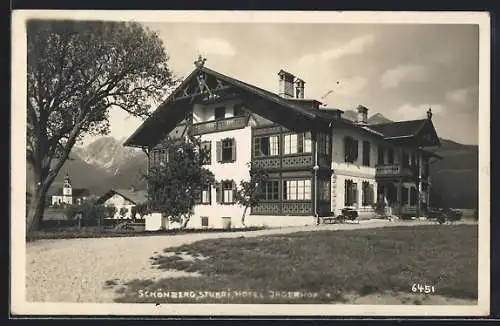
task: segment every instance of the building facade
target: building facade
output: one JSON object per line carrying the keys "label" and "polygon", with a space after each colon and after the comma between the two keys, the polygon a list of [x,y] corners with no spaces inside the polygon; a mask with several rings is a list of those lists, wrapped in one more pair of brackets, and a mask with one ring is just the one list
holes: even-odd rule
{"label": "building facade", "polygon": [[314,224],[324,216],[338,215],[343,207],[355,207],[362,217],[371,217],[379,207],[391,207],[392,213],[398,215],[420,215],[428,208],[430,187],[429,164],[437,156],[425,148],[440,145],[429,110],[425,119],[379,124],[368,123],[368,109],[362,106],[357,107],[358,118],[353,121],[344,117],[342,109],[322,108],[319,101],[304,98],[306,82],[283,70],[278,73],[279,93],[275,94],[211,70],[198,63],[197,67],[143,125],[125,142],[126,146],[141,147],[148,156],[149,166],[165,163],[167,150],[159,145],[165,137],[182,137],[188,133],[201,137],[202,145],[210,150],[211,156],[206,165],[214,174],[217,181],[215,187],[207,186],[202,192],[188,227],[221,227],[222,217],[230,217],[233,225],[239,225],[244,208],[234,204],[234,191],[241,180],[249,178],[249,165],[267,170],[270,179],[264,186],[264,195],[258,206],[252,208],[245,225],[259,225],[274,226]]}
{"label": "building facade", "polygon": [[90,190],[83,188],[73,188],[69,175],[66,175],[63,184],[61,188],[57,190],[55,194],[53,194],[51,198],[51,202],[52,206],[69,205],[80,205],[91,196]]}
{"label": "building facade", "polygon": [[96,202],[97,205],[102,205],[106,207],[112,206],[116,209],[113,215],[106,218],[119,219],[136,219],[141,218],[140,214],[136,213],[134,217],[134,212],[133,208],[137,206],[146,202],[147,198],[147,192],[144,190],[139,190],[132,187],[128,189],[111,189],[98,198]]}

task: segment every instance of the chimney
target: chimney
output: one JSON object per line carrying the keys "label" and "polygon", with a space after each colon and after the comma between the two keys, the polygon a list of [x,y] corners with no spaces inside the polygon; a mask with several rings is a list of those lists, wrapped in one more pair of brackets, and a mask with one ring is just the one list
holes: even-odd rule
{"label": "chimney", "polygon": [[430,107],[427,111],[427,117],[430,121],[432,118],[432,111]]}
{"label": "chimney", "polygon": [[130,187],[130,191],[133,192],[135,192],[135,188],[134,185],[131,185]]}
{"label": "chimney", "polygon": [[361,105],[360,104],[357,108],[357,121],[355,121],[359,124],[367,124],[367,122],[368,108],[365,107]]}
{"label": "chimney", "polygon": [[278,74],[279,78],[279,96],[286,98],[293,98],[294,96],[294,80],[295,76],[283,70],[280,70]]}
{"label": "chimney", "polygon": [[298,78],[297,78],[295,82],[296,86],[296,98],[301,99],[305,98],[304,97],[305,83],[302,79]]}

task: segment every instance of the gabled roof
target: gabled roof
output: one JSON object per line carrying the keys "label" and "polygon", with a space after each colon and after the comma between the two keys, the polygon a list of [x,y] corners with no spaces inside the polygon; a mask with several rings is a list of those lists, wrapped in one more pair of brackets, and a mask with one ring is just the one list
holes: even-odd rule
{"label": "gabled roof", "polygon": [[111,189],[97,199],[96,204],[101,204],[111,197],[116,194],[135,204],[141,204],[147,202],[147,191],[143,190],[121,189]]}
{"label": "gabled roof", "polygon": [[368,127],[384,135],[384,140],[407,141],[416,141],[424,146],[440,146],[440,142],[431,119],[427,118],[427,119],[412,120],[368,125]]}
{"label": "gabled roof", "polygon": [[387,138],[392,138],[409,137],[417,135],[418,133],[428,121],[428,119],[421,119],[419,120],[414,120],[394,122],[389,123],[377,124],[370,124],[370,128],[383,134]]}
{"label": "gabled roof", "polygon": [[[186,117],[189,111],[187,109],[192,100],[190,96],[178,96],[192,83],[196,83],[196,75],[201,72],[232,87],[237,91],[243,94],[253,96],[262,100],[279,109],[288,110],[286,117],[292,120],[296,117],[302,117],[305,121],[316,122],[324,122],[324,119],[316,112],[305,107],[301,101],[291,101],[276,94],[220,73],[205,67],[200,67],[202,68],[193,70],[188,76],[156,110],[144,122],[124,143],[125,146],[147,146],[162,136],[160,133],[167,133],[179,122]],[[260,108],[261,112],[255,112],[264,116],[269,113],[264,108]],[[259,108],[253,108],[254,111]]]}

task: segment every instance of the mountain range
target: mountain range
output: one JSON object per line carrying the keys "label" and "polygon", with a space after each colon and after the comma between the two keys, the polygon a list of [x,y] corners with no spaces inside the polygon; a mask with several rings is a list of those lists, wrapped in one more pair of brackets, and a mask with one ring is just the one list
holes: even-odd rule
{"label": "mountain range", "polygon": [[[74,147],[69,159],[61,169],[52,187],[51,193],[60,187],[66,174],[70,175],[74,188],[86,188],[98,196],[112,188],[128,188],[133,186],[137,189],[146,189],[146,184],[142,176],[147,165],[146,155],[140,150],[123,146],[123,140],[118,140],[110,136],[102,137],[83,147]],[[477,208],[478,196],[478,146],[461,144],[450,140],[441,139],[441,147],[432,150],[437,154],[444,157],[431,165],[432,184],[431,189],[431,205],[465,208]],[[369,118],[368,123],[373,124],[391,122],[391,120],[378,113]],[[348,110],[344,114],[345,118],[356,120],[356,112]]]}

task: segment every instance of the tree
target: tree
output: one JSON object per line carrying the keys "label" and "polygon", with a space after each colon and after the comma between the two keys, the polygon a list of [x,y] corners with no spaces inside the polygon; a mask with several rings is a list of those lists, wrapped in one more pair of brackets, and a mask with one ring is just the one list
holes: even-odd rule
{"label": "tree", "polygon": [[125,207],[121,207],[119,211],[120,218],[123,218],[121,219],[125,218],[128,211],[129,210]]}
{"label": "tree", "polygon": [[236,191],[235,195],[235,199],[238,204],[244,207],[244,208],[241,220],[243,226],[245,226],[245,219],[248,208],[255,207],[260,202],[264,195],[265,188],[265,184],[268,179],[268,175],[266,171],[258,168],[253,167],[252,168],[250,164],[250,179],[241,181]]}
{"label": "tree", "polygon": [[50,21],[32,20],[27,23],[27,114],[28,118],[27,139],[27,168],[30,182],[27,187],[33,196],[27,213],[27,230],[38,229],[45,207],[44,202],[47,192],[70,153],[74,145],[86,135],[106,135],[109,131],[109,109],[122,109],[134,116],[145,118],[152,103],[158,103],[168,90],[177,82],[167,64],[168,60],[162,42],[156,33],[146,29],[137,23],[83,21]]}
{"label": "tree", "polygon": [[168,161],[154,167],[150,168],[149,173],[145,175],[148,185],[148,210],[159,212],[168,217],[171,221],[181,223],[181,227],[185,228],[190,219],[194,205],[203,185],[210,185],[214,184],[214,176],[212,172],[204,167],[203,162],[208,154],[207,149],[202,147],[199,138],[192,136],[188,136],[187,139],[173,139],[167,138],[159,145],[168,150]]}
{"label": "tree", "polygon": [[141,217],[139,218],[142,219],[145,217],[143,216],[147,214],[147,207],[148,209],[147,203],[141,203],[134,206],[135,212],[134,217],[135,219],[135,214],[137,214]]}
{"label": "tree", "polygon": [[115,206],[114,205],[110,205],[105,207],[105,216],[108,218],[114,218],[115,215],[117,210]]}

